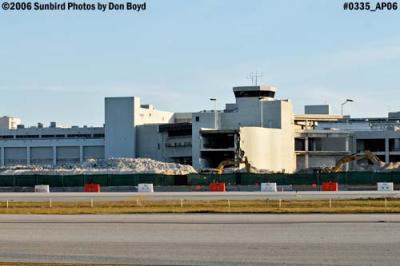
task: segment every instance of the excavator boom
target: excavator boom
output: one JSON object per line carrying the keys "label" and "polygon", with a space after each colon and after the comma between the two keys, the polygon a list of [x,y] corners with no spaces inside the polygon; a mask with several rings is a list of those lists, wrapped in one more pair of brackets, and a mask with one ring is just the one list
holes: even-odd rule
{"label": "excavator boom", "polygon": [[368,159],[371,163],[376,164],[380,163],[382,161],[372,152],[367,150],[362,153],[358,153],[345,156],[338,160],[334,167],[330,167],[322,169],[324,173],[325,172],[339,172],[346,163],[363,159]]}
{"label": "excavator boom", "polygon": [[225,160],[220,163],[219,164],[216,169],[216,172],[219,174],[223,174],[226,167],[239,167],[243,162],[245,165],[246,171],[249,172],[251,171],[252,167],[248,161],[247,157],[245,157],[244,160]]}

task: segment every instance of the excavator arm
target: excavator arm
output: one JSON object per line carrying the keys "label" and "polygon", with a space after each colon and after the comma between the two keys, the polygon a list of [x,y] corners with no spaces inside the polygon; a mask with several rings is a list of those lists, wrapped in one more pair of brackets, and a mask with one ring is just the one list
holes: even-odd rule
{"label": "excavator arm", "polygon": [[358,153],[345,156],[338,160],[334,167],[324,168],[324,172],[339,172],[346,163],[363,159],[368,159],[371,163],[376,164],[380,163],[382,161],[372,152],[367,150],[363,152],[365,153]]}
{"label": "excavator arm", "polygon": [[251,170],[255,167],[252,167],[248,160],[247,155],[246,157],[245,155],[244,160],[225,160],[220,163],[219,164],[216,169],[217,173],[219,174],[223,174],[226,167],[239,167],[243,162],[245,165],[245,167],[247,172],[251,172]]}

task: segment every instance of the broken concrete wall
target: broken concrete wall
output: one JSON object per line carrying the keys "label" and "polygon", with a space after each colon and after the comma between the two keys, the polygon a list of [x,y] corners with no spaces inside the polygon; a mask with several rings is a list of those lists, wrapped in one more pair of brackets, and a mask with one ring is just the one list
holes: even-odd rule
{"label": "broken concrete wall", "polygon": [[288,130],[254,127],[242,127],[240,130],[240,149],[242,150],[252,166],[260,170],[266,170],[274,172],[280,172],[291,173],[296,170],[296,158],[294,150],[294,134],[293,130]]}

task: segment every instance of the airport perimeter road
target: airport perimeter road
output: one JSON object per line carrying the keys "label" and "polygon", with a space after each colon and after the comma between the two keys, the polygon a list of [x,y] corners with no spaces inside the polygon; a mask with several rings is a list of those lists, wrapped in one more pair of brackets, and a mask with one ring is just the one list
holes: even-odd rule
{"label": "airport perimeter road", "polygon": [[29,215],[0,215],[0,262],[46,262],[91,263],[132,263],[172,265],[331,265],[398,265],[400,245],[400,215],[216,215],[212,214],[164,215],[85,215],[73,216]]}
{"label": "airport perimeter road", "polygon": [[151,200],[229,200],[236,200],[277,199],[287,200],[306,199],[349,199],[372,198],[382,198],[387,197],[400,198],[400,191],[390,192],[368,191],[347,191],[333,192],[311,191],[300,191],[298,192],[160,192],[148,193],[126,192],[115,192],[93,193],[75,192],[33,193],[29,192],[9,193],[10,192],[0,193],[0,201],[12,200],[17,201],[44,201],[51,198],[54,201],[61,201],[98,200],[108,201],[117,200],[125,200],[132,199],[139,197]]}

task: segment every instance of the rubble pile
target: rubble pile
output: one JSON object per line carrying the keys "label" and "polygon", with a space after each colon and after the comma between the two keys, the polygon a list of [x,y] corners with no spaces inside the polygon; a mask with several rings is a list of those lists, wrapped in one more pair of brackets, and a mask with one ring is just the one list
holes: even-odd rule
{"label": "rubble pile", "polygon": [[113,158],[109,159],[90,159],[80,164],[68,164],[52,167],[54,166],[24,165],[6,166],[0,168],[0,175],[25,175],[34,174],[57,175],[68,175],[91,174],[134,174],[141,173],[175,175],[184,175],[192,173],[196,173],[195,169],[191,166],[174,163],[167,163],[145,158]]}

